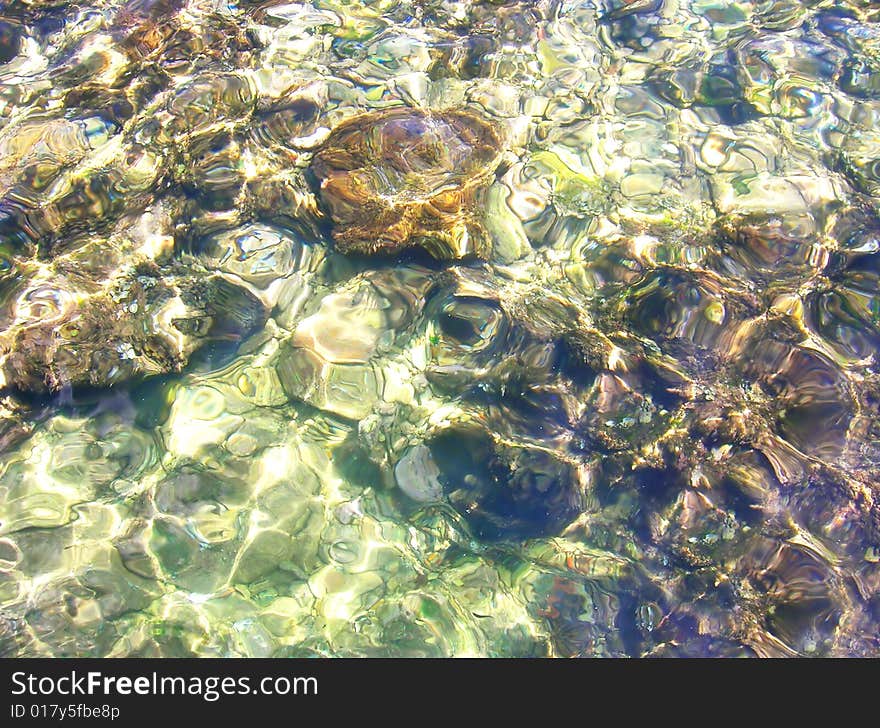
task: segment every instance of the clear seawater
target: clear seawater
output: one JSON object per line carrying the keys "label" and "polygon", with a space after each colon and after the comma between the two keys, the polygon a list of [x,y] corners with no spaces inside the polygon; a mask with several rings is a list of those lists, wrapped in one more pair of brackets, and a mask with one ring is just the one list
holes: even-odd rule
{"label": "clear seawater", "polygon": [[[200,0],[0,1],[0,656],[876,656],[880,640],[880,6],[861,0],[484,0],[317,0],[301,3]],[[461,109],[494,129],[500,144],[494,170],[466,170],[467,149],[440,146],[430,154],[453,155],[456,184],[476,192],[466,234],[482,231],[489,246],[478,256],[443,261],[414,246],[397,255],[354,255],[339,249],[310,164],[317,150],[334,148],[334,128],[361,115],[376,178],[387,181],[394,147],[382,158],[369,120],[394,108],[442,114]],[[418,162],[403,186],[421,184]]]}

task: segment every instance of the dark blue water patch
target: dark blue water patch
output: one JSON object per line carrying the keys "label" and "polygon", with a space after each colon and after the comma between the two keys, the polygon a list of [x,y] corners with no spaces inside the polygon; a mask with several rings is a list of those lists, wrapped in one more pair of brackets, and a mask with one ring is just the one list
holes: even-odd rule
{"label": "dark blue water patch", "polygon": [[638,51],[648,48],[653,42],[655,38],[655,27],[661,23],[662,19],[659,14],[663,7],[663,0],[637,0],[633,2],[618,0],[613,0],[607,4],[608,8],[599,17],[599,23],[608,28],[608,33],[611,40],[616,45]]}
{"label": "dark blue water patch", "polygon": [[0,20],[0,64],[6,64],[17,56],[21,48],[22,36],[21,28],[17,25],[6,21]]}
{"label": "dark blue water patch", "polygon": [[880,65],[867,59],[857,58],[848,60],[844,65],[844,70],[840,77],[839,84],[842,91],[858,98],[871,99],[880,98]]}
{"label": "dark blue water patch", "polygon": [[29,210],[9,199],[2,199],[0,203],[0,244],[18,253],[31,253],[40,236],[40,229],[28,215],[34,212]]}
{"label": "dark blue water patch", "polygon": [[573,466],[538,448],[503,448],[498,446],[488,432],[478,428],[464,426],[450,428],[433,437],[428,443],[434,461],[440,470],[440,477],[446,497],[466,521],[477,538],[488,541],[511,540],[556,534],[583,509],[582,494]]}
{"label": "dark blue water patch", "polygon": [[880,39],[880,31],[874,25],[860,21],[854,9],[838,6],[819,12],[815,18],[815,24],[818,30],[840,47],[855,53],[861,51],[864,43]]}

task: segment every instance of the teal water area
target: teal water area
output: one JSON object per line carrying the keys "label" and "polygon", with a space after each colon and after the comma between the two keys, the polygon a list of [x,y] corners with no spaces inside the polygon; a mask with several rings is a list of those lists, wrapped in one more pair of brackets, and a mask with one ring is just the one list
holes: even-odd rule
{"label": "teal water area", "polygon": [[555,0],[315,0],[310,3],[149,0],[73,2],[0,2],[0,656],[554,656],[876,656],[880,650],[880,9],[863,1]]}

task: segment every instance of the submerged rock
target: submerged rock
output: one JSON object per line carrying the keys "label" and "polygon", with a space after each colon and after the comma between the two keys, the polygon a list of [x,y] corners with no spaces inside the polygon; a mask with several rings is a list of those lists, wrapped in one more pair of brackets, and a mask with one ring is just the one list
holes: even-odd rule
{"label": "submerged rock", "polygon": [[124,220],[109,238],[95,237],[48,261],[11,255],[7,261],[13,274],[0,281],[0,388],[40,393],[81,386],[104,387],[139,377],[182,370],[192,353],[209,341],[240,340],[263,325],[267,317],[266,305],[240,281],[223,272],[211,273],[197,260],[171,260],[170,211],[158,205],[147,213]]}
{"label": "submerged rock", "polygon": [[[452,504],[479,538],[489,540],[517,539],[557,534],[584,509],[585,483],[581,469],[566,460],[563,453],[554,453],[542,448],[497,441],[491,432],[477,425],[460,425],[441,431],[429,441],[428,448],[439,472],[429,490],[433,495],[439,482]],[[425,498],[423,494],[416,495],[401,482],[406,494],[417,499]],[[398,470],[407,459],[398,464]]]}
{"label": "submerged rock", "polygon": [[276,366],[279,378],[287,394],[322,410],[350,419],[361,419],[369,413],[379,400],[386,386],[384,369],[376,362],[396,341],[404,338],[421,312],[432,281],[429,270],[417,267],[406,267],[394,270],[372,271],[356,277],[321,299],[314,313],[300,321],[289,341],[283,347]]}
{"label": "submerged rock", "polygon": [[56,391],[69,386],[107,387],[136,377],[180,371],[193,352],[209,340],[242,339],[264,323],[266,316],[265,307],[251,292],[222,278],[185,275],[167,280],[166,271],[145,265],[126,272],[106,287],[97,287],[71,276],[53,275],[52,284],[31,286],[23,295],[18,316],[0,338],[0,385],[31,392]]}
{"label": "submerged rock", "polygon": [[312,160],[311,169],[319,188],[319,196],[333,223],[333,238],[341,251],[364,254],[383,253],[391,255],[418,244],[440,259],[456,259],[468,256],[486,257],[489,245],[488,235],[476,216],[475,207],[500,163],[501,140],[489,123],[471,112],[454,110],[440,112],[400,108],[354,116],[336,128]]}

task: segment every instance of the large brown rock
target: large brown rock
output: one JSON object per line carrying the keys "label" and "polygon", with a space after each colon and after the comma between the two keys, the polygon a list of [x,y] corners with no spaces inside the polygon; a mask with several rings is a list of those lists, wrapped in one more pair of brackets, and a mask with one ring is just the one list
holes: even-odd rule
{"label": "large brown rock", "polygon": [[489,238],[477,215],[478,202],[499,166],[502,142],[490,123],[473,113],[459,110],[434,111],[406,108],[397,108],[358,115],[337,126],[310,164],[322,203],[331,220],[333,240],[342,252],[395,254],[409,247],[421,246],[439,259],[457,259],[469,256],[487,257],[490,246]]}

